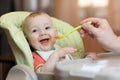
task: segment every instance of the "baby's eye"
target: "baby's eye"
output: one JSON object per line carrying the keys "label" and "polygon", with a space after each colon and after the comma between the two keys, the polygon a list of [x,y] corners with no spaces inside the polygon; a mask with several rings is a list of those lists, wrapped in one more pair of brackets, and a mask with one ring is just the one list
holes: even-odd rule
{"label": "baby's eye", "polygon": [[46,26],[45,29],[46,30],[50,29],[50,26]]}
{"label": "baby's eye", "polygon": [[35,30],[32,30],[32,32],[37,32],[37,29],[33,29]]}

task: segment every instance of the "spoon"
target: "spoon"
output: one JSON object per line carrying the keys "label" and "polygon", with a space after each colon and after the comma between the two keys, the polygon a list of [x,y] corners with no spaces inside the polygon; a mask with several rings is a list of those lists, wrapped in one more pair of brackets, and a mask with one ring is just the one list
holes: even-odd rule
{"label": "spoon", "polygon": [[[73,32],[77,30],[77,29],[81,29],[82,27],[82,25],[80,25],[72,29],[63,35],[59,36],[55,36],[56,39],[61,39],[68,36],[69,35]],[[91,24],[93,22],[90,21],[88,22],[87,23],[87,24]]]}

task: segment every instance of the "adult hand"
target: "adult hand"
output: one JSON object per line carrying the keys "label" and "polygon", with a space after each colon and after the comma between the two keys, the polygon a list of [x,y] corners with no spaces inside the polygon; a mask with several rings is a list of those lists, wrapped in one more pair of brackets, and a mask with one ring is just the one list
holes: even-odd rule
{"label": "adult hand", "polygon": [[[87,34],[97,39],[100,44],[106,49],[110,51],[116,50],[114,49],[120,47],[118,44],[119,43],[120,45],[120,40],[118,38],[114,33],[111,28],[111,27],[107,21],[107,20],[100,18],[88,18],[84,20],[81,22],[81,23],[83,27],[82,31],[81,29],[80,31],[81,37],[84,37],[85,34]],[[92,21],[92,24],[87,24],[88,21]]]}

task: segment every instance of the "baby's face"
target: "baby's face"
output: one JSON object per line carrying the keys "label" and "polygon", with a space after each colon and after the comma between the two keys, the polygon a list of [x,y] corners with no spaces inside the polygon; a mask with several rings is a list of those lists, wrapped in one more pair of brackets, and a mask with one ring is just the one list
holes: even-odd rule
{"label": "baby's face", "polygon": [[27,38],[30,45],[35,49],[42,51],[47,51],[51,49],[54,45],[56,40],[55,39],[54,37],[57,35],[57,31],[56,30],[53,26],[52,21],[50,17],[51,16],[49,16],[46,14],[40,14],[42,15],[38,15],[33,17],[29,17],[26,22],[26,27],[24,29],[26,30],[24,30],[26,35],[26,39]]}

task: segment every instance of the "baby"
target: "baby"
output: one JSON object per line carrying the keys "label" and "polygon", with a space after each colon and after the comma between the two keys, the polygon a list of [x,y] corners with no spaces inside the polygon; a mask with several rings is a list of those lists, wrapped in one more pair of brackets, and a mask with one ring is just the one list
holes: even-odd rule
{"label": "baby", "polygon": [[[53,27],[53,24],[50,16],[47,14],[43,12],[34,12],[36,13],[31,13],[25,20],[23,23],[22,28],[25,35],[27,39],[30,46],[32,47],[33,51],[32,55],[33,55],[34,64],[34,68],[36,72],[53,72],[54,70],[54,69],[56,62],[57,62],[63,59],[67,59],[69,60],[73,58],[69,55],[70,54],[75,53],[77,50],[74,48],[70,47],[66,47],[57,49],[54,45],[56,41],[55,37],[56,37],[58,33],[57,34],[57,30]],[[69,54],[67,54],[68,52]]]}
{"label": "baby", "polygon": [[[71,60],[72,58],[70,54],[76,53],[77,49],[70,47],[59,48],[59,49],[54,46],[56,41],[56,38],[55,38],[58,34],[56,29],[53,26],[53,24],[50,16],[47,14],[43,12],[34,12],[36,13],[31,13],[25,20],[23,23],[22,28],[27,40],[33,51],[32,56],[33,54],[34,65],[35,71],[38,72],[53,72],[55,67],[55,64],[59,61],[64,59],[67,60]],[[97,55],[94,53],[90,53],[85,57],[90,57],[94,59],[97,59]]]}

